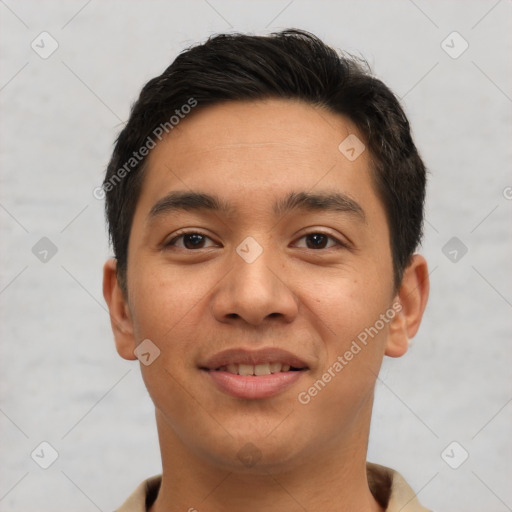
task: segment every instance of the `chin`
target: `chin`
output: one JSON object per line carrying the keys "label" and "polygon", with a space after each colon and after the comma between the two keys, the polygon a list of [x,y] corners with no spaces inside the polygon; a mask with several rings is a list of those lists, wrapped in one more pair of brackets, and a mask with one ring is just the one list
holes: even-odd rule
{"label": "chin", "polygon": [[[213,441],[201,449],[202,456],[208,459],[211,464],[224,470],[239,474],[264,475],[286,472],[300,463],[303,456],[292,435],[288,435],[286,439],[269,439],[264,436],[251,436],[246,434],[237,438],[231,438],[225,443]],[[217,447],[212,453],[212,446]]]}

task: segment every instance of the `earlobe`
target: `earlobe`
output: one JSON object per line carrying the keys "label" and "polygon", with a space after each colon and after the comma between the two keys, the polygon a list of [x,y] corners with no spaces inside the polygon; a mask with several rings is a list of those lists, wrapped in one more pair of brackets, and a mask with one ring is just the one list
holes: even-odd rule
{"label": "earlobe", "polygon": [[394,308],[397,313],[390,324],[386,346],[385,354],[391,357],[400,357],[406,353],[409,345],[409,340],[414,337],[417,332],[422,319],[427,302],[429,293],[429,283],[428,266],[424,257],[416,253],[412,258],[410,263],[404,272],[398,295],[395,299],[394,304]]}
{"label": "earlobe", "polygon": [[136,360],[134,350],[136,346],[134,337],[132,320],[127,301],[119,284],[117,276],[117,260],[111,257],[105,264],[103,270],[103,295],[108,306],[116,347],[120,356],[128,360]]}

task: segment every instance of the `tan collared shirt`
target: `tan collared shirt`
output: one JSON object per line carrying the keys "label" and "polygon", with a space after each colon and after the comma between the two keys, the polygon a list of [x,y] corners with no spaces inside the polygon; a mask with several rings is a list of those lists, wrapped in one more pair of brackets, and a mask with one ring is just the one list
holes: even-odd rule
{"label": "tan collared shirt", "polygon": [[[367,472],[370,489],[375,498],[381,505],[386,507],[386,512],[432,512],[420,504],[414,492],[399,473],[389,468],[379,465],[371,463],[367,463]],[[161,482],[161,474],[150,478],[141,483],[134,492],[116,512],[146,512],[149,507],[156,499]]]}

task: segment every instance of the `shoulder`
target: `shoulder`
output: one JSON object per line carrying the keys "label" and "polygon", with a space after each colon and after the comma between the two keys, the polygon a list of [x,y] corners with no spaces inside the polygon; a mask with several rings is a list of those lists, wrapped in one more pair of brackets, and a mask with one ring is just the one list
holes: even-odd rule
{"label": "shoulder", "polygon": [[117,508],[115,512],[146,512],[148,508],[153,502],[155,500],[159,490],[161,482],[161,475],[156,475],[145,480],[140,484],[123,504],[120,508]]}
{"label": "shoulder", "polygon": [[416,494],[402,476],[396,471],[390,468],[376,464],[367,462],[367,468],[368,482],[372,493],[380,504],[385,508],[386,512],[431,512],[430,510],[422,506],[419,501]]}

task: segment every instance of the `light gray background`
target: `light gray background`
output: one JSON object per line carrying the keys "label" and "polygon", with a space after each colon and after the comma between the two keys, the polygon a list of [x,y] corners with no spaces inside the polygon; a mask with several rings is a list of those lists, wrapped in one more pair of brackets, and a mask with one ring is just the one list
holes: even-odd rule
{"label": "light gray background", "polygon": [[[511,371],[511,190],[512,1],[435,2],[422,0],[340,2],[195,0],[187,2],[79,1],[55,2],[2,0],[1,5],[1,181],[0,216],[2,243],[0,275],[1,330],[0,511],[110,511],[118,506],[142,479],[161,471],[152,404],[141,381],[138,363],[121,360],[115,351],[101,291],[101,266],[109,254],[103,216],[103,202],[94,198],[91,191],[99,185],[115,139],[143,83],[162,71],[183,48],[220,31],[249,31],[262,34],[288,27],[309,29],[333,46],[365,55],[377,74],[401,97],[412,124],[417,144],[430,170],[425,241],[422,250],[430,262],[432,289],[424,323],[405,358],[385,361],[377,386],[369,459],[398,469],[416,490],[422,502],[438,511],[512,511]],[[29,455],[44,440],[57,449],[59,458],[45,471]],[[30,46],[43,30],[49,32],[60,46],[48,59],[41,58]],[[440,45],[451,32],[458,31],[470,47],[455,60]],[[46,235],[59,250],[46,264],[34,256],[32,247]],[[469,249],[453,263],[441,250],[455,236]],[[457,461],[465,449],[470,457],[457,469],[450,468],[440,454],[453,441],[460,443],[446,460]],[[447,43],[460,50],[461,40]]]}

